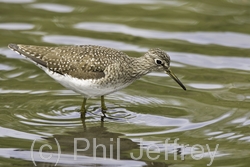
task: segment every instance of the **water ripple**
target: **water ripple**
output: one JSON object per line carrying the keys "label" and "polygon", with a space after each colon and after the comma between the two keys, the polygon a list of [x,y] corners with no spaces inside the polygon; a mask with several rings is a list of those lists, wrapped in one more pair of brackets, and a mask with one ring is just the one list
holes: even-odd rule
{"label": "water ripple", "polygon": [[31,3],[35,1],[36,0],[0,0],[0,4],[1,2],[5,3],[9,3],[18,4],[27,3]]}
{"label": "water ripple", "polygon": [[0,23],[0,29],[11,30],[29,30],[34,28],[34,25],[26,23]]}
{"label": "water ripple", "polygon": [[[193,43],[206,45],[211,44],[215,44],[229,47],[248,48],[250,47],[250,35],[241,33],[229,32],[172,32],[160,31],[135,28],[120,24],[107,23],[93,22],[83,22],[74,25],[75,28],[93,31],[104,32],[121,33],[145,38],[162,39],[171,39],[184,40]],[[235,40],[230,40],[233,39]]]}
{"label": "water ripple", "polygon": [[87,45],[97,45],[109,47],[114,48],[121,50],[132,50],[143,51],[147,50],[146,48],[142,48],[134,45],[123,43],[125,42],[120,42],[108,40],[95,39],[82,37],[75,36],[71,36],[53,35],[46,35],[48,36],[44,36],[42,40],[45,42],[56,44],[62,44]]}
{"label": "water ripple", "polygon": [[[50,106],[47,110],[46,112],[36,107],[36,109],[35,109],[30,112],[23,114],[15,114],[15,118],[16,116],[18,118],[20,123],[27,125],[38,126],[42,126],[42,127],[46,126],[53,127],[73,127],[81,125],[81,124],[80,120],[79,122],[80,114],[77,110],[79,106],[73,106],[61,105],[59,109],[54,109],[56,104],[57,105],[62,104],[62,100],[58,100],[56,101],[44,102],[44,105],[49,106]],[[29,101],[29,103],[21,105],[18,107],[22,110],[26,110],[27,106],[28,107],[32,108],[32,104],[36,104],[36,100],[32,101]],[[33,111],[35,110],[36,112]]]}
{"label": "water ripple", "polygon": [[155,97],[145,97],[136,95],[132,95],[126,94],[123,92],[116,92],[114,93],[109,95],[109,99],[115,100],[119,100],[124,102],[128,102],[128,103],[137,105],[141,104],[145,105],[154,104],[166,104],[166,101],[163,100],[159,98]]}
{"label": "water ripple", "polygon": [[189,4],[191,5],[185,8],[189,10],[201,14],[217,16],[226,16],[231,15],[235,16],[236,15],[240,15],[246,12],[246,10],[238,9],[234,7],[235,8],[230,7],[232,8],[216,5],[211,5],[199,2],[200,3],[195,3]]}
{"label": "water ripple", "polygon": [[14,67],[4,64],[1,64],[0,62],[0,72],[1,70],[4,71],[9,71],[15,69]]}
{"label": "water ripple", "polygon": [[246,6],[246,5],[250,6],[250,1],[242,0],[243,1],[235,0],[227,0],[227,2],[234,4]]}
{"label": "water ripple", "polygon": [[30,140],[41,139],[42,137],[42,136],[26,132],[19,131],[9,128],[0,127],[0,137],[10,137],[22,139],[26,139]]}
{"label": "water ripple", "polygon": [[46,10],[51,12],[64,13],[69,13],[73,11],[74,9],[74,8],[69,6],[57,4],[49,3],[39,3],[35,4],[29,5],[33,8]]}
{"label": "water ripple", "polygon": [[159,1],[153,0],[118,0],[120,1],[114,0],[94,0],[94,1],[103,3],[116,4],[153,4],[157,2],[161,2],[158,0]]}
{"label": "water ripple", "polygon": [[[171,121],[175,126],[180,126],[178,127],[173,129],[162,131],[149,132],[143,133],[130,134],[126,134],[126,136],[138,136],[155,135],[164,134],[176,132],[181,132],[189,130],[198,129],[208,125],[213,124],[231,116],[233,114],[230,112],[225,114],[220,117],[216,118],[212,120],[198,123],[192,123],[187,120],[179,119],[178,118],[175,120]],[[149,122],[152,118],[150,117],[148,118],[143,118],[143,120],[149,120]],[[176,120],[182,120],[181,122],[179,121],[176,122]],[[168,122],[166,121],[160,121],[161,123],[164,122]],[[165,126],[169,126],[172,124],[167,124],[169,125],[165,125]],[[170,119],[168,118],[163,118],[166,119]],[[156,123],[154,120],[154,124]],[[156,122],[159,122],[159,118],[158,121]]]}
{"label": "water ripple", "polygon": [[224,87],[223,85],[217,84],[212,84],[198,83],[189,83],[191,84],[187,84],[190,86],[197,89],[220,89]]}
{"label": "water ripple", "polygon": [[[87,156],[83,155],[79,155],[75,156],[75,154],[71,154],[63,153],[63,151],[60,155],[60,159],[59,164],[61,166],[66,166],[64,165],[70,166],[92,166],[96,164],[103,166],[117,166],[121,167],[134,166],[144,166],[147,164],[146,163],[142,161],[130,160],[118,160],[110,158],[94,157]],[[51,153],[49,152],[43,152],[41,157],[41,152],[35,151],[28,151],[24,150],[20,151],[15,148],[0,148],[0,157],[13,158],[17,159],[21,159],[34,162],[34,158],[37,164],[38,163],[45,163],[45,165],[49,164],[53,164],[58,161],[57,160],[58,156],[52,156],[50,157]],[[51,158],[43,158],[45,157],[49,157]],[[84,165],[83,164],[84,161]]]}
{"label": "water ripple", "polygon": [[190,65],[204,68],[219,69],[224,69],[222,68],[228,69],[232,69],[245,70],[249,71],[250,69],[250,58],[244,57],[238,57],[218,56],[211,56],[199,54],[190,53],[172,52],[167,52],[171,55],[171,59],[175,61]]}
{"label": "water ripple", "polygon": [[17,54],[11,50],[6,47],[2,47],[4,48],[0,48],[0,54],[1,54],[9,58],[22,59],[26,59],[24,57]]}

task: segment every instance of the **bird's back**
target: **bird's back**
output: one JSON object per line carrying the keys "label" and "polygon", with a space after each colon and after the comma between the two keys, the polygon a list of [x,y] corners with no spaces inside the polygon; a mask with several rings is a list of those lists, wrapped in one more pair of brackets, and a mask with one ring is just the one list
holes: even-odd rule
{"label": "bird's back", "polygon": [[26,57],[40,66],[47,68],[52,71],[63,75],[67,74],[80,79],[97,79],[101,78],[105,76],[104,70],[110,65],[114,63],[118,62],[128,61],[129,57],[124,53],[111,48],[104,47],[100,46],[90,45],[68,46],[50,47],[45,46],[41,46],[9,44],[9,48],[13,50]]}

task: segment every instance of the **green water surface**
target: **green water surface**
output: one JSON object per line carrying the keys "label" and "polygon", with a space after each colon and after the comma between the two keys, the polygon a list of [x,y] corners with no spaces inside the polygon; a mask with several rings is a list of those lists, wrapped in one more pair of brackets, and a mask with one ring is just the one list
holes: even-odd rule
{"label": "green water surface", "polygon": [[[249,83],[250,57],[250,0],[212,0],[208,1],[192,0],[50,0],[0,0],[0,166],[80,166],[148,166],[199,167],[204,166],[229,167],[248,167],[250,163],[249,157],[250,153],[250,87]],[[33,64],[6,47],[10,43],[17,43],[47,46],[89,44],[100,45],[117,49],[125,52],[131,56],[137,57],[143,55],[149,48],[160,48],[168,52],[171,58],[171,69],[187,87],[187,91],[182,90],[173,80],[164,73],[154,72],[145,76],[123,90],[106,96],[106,101],[108,109],[107,115],[117,119],[107,119],[101,123],[100,97],[88,99],[86,120],[81,120],[79,111],[82,101],[82,96],[60,85]]]}

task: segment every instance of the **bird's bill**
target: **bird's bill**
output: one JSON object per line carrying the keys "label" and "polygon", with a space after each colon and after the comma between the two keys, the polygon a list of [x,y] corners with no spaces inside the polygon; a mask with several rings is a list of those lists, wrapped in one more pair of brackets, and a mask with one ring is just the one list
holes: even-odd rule
{"label": "bird's bill", "polygon": [[173,72],[169,69],[165,72],[173,79],[185,90],[187,89],[185,87],[182,83]]}

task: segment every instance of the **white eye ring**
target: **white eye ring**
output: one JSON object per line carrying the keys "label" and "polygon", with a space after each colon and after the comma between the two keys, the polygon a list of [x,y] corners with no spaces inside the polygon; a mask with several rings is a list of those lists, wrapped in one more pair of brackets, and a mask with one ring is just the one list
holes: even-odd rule
{"label": "white eye ring", "polygon": [[155,59],[155,63],[158,65],[162,65],[162,61],[158,59]]}

